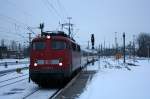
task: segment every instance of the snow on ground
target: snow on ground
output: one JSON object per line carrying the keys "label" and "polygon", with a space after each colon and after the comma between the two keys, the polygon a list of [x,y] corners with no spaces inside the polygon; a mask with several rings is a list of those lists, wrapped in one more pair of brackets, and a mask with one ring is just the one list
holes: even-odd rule
{"label": "snow on ground", "polygon": [[[29,65],[29,59],[27,58],[23,59],[0,59],[0,65],[1,63],[0,68],[0,72],[3,71],[10,70],[18,68],[22,68],[30,66]],[[7,62],[7,67],[3,64],[6,62]],[[15,62],[18,61],[18,63]],[[9,62],[10,62],[10,63],[9,64]],[[11,64],[11,62],[12,62],[12,63]],[[20,63],[21,62],[23,63]]]}
{"label": "snow on ground", "polygon": [[30,65],[28,64],[20,64],[16,65],[8,65],[6,69],[5,66],[0,66],[0,72],[3,71],[10,70],[18,68],[28,67]]}
{"label": "snow on ground", "polygon": [[28,61],[29,59],[30,58],[25,58],[23,59],[0,59],[0,63],[5,62],[12,62],[21,61],[19,62],[24,61]]}
{"label": "snow on ground", "polygon": [[[109,59],[100,58],[101,61],[97,61],[92,67],[97,68],[98,72],[89,84],[85,90],[80,96],[79,99],[150,99],[150,77],[149,79],[150,71],[150,60],[148,63],[148,60],[138,58],[137,62],[135,62],[135,64],[138,66],[128,66],[131,70],[126,69],[128,68],[123,68],[127,66],[128,65],[123,65],[122,60],[118,61],[114,61],[114,59],[112,58],[107,58]],[[134,62],[130,60],[127,60],[127,62]],[[90,67],[89,71],[91,69],[91,65]]]}
{"label": "snow on ground", "polygon": [[[1,77],[0,77],[0,99],[22,99],[26,96],[32,93],[33,93],[33,96],[28,98],[27,96],[27,99],[47,99],[58,89],[51,89],[47,88],[47,89],[42,88],[44,89],[37,87],[39,86],[31,81],[29,84],[28,79],[28,70],[23,70],[20,74],[16,73],[16,72],[5,75]],[[2,87],[1,86],[4,85],[20,80],[21,79],[23,79],[26,78],[25,80],[21,80],[20,82],[15,83]],[[13,80],[11,78],[14,78],[15,77],[19,77],[20,78],[14,79]],[[40,90],[35,93],[32,92],[35,92],[36,90]],[[23,77],[20,77],[18,76],[22,76]],[[7,79],[11,79],[12,80],[9,80]],[[24,74],[26,76],[23,76]],[[1,82],[4,81],[6,82]]]}
{"label": "snow on ground", "polygon": [[[31,91],[35,89],[37,88],[35,87],[39,87],[34,84],[30,84],[32,83],[28,84],[28,79],[25,80],[23,80],[17,83],[12,84],[4,87],[0,88],[0,99],[20,99],[18,98],[24,96],[21,94],[26,94],[26,93]],[[16,73],[16,72],[8,74],[4,76],[0,77],[2,80],[2,81],[15,77],[29,73],[28,72],[28,70],[23,70],[21,74]],[[16,80],[15,78],[12,82],[12,80],[9,81],[9,80],[5,82],[5,84],[14,82],[14,80]],[[28,78],[28,75],[25,77]],[[20,79],[23,77],[18,78]]]}

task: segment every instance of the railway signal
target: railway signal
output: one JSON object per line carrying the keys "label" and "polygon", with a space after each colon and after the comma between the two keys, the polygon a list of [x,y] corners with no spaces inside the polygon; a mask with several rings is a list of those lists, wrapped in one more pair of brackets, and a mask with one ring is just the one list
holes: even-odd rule
{"label": "railway signal", "polygon": [[94,45],[95,41],[94,34],[91,34],[91,37],[92,49],[94,49]]}
{"label": "railway signal", "polygon": [[41,36],[43,34],[44,24],[45,23],[41,23],[39,28],[41,31]]}

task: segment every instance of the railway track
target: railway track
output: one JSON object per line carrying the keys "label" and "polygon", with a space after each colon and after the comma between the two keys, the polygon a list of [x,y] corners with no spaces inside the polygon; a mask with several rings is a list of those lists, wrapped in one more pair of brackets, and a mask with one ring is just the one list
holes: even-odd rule
{"label": "railway track", "polygon": [[33,91],[24,97],[23,99],[33,99],[35,96],[39,99],[41,99],[37,96],[41,96],[41,97],[41,98],[46,99],[58,99],[56,98],[61,99],[57,97],[61,96],[63,99],[63,97],[62,93],[67,90],[67,88],[71,86],[76,80],[79,76],[81,74],[82,70],[78,73],[78,74],[71,79],[71,81],[70,81],[62,88],[56,90],[50,89],[46,92],[50,95],[48,97],[44,98],[42,96],[44,96],[44,94],[42,90],[41,88],[40,90],[40,88]]}
{"label": "railway track", "polygon": [[[44,99],[55,99],[57,96],[58,95],[60,94],[65,90],[72,84],[73,84],[73,83],[77,78],[80,74],[81,73],[77,74],[68,84],[67,83],[65,87],[58,89],[46,89],[38,88],[34,90],[28,94],[23,97],[23,99],[32,99],[36,97],[39,99],[40,99],[40,97]],[[45,97],[46,96],[48,97]]]}
{"label": "railway track", "polygon": [[58,90],[53,94],[48,98],[50,99],[54,99],[55,96],[60,93],[63,89],[60,89]]}
{"label": "railway track", "polygon": [[25,75],[22,75],[15,77],[10,78],[0,81],[0,88],[10,85],[23,81],[27,79],[28,79],[28,74],[23,74]]}
{"label": "railway track", "polygon": [[36,89],[25,96],[24,95],[23,99],[27,99],[28,98],[41,89],[38,89],[40,88]]}
{"label": "railway track", "polygon": [[[22,99],[32,99],[36,97],[39,99],[40,99],[40,97],[45,99],[49,99],[47,98],[52,99],[50,98],[48,97],[52,97],[56,95],[60,90],[61,89],[46,89],[48,90],[44,89],[38,88],[36,89],[23,97]],[[46,97],[45,98],[45,96],[46,96]]]}
{"label": "railway track", "polygon": [[[0,82],[1,83],[15,79],[25,76],[29,75],[27,74],[23,74],[25,75],[19,75],[21,76],[14,77],[1,81]],[[5,73],[3,76],[6,75]]]}
{"label": "railway track", "polygon": [[13,84],[23,81],[29,78],[25,78],[23,79],[22,79],[9,83],[2,85],[0,85],[0,88]]}
{"label": "railway track", "polygon": [[0,78],[1,77],[3,76],[8,74],[5,73],[4,74],[0,74]]}
{"label": "railway track", "polygon": [[[20,95],[21,99],[32,99],[34,98],[39,99],[43,99],[41,98],[46,99],[53,99],[57,98],[57,96],[62,94],[67,88],[68,87],[73,84],[74,81],[75,83],[76,78],[80,75],[80,71],[75,77],[73,77],[71,81],[64,87],[60,89],[45,89],[38,87],[37,88],[35,87],[32,88],[33,85],[32,84],[28,84],[32,86],[29,88],[29,89],[22,93],[21,97]],[[22,75],[15,77],[10,76],[11,78],[6,79],[2,81],[2,80],[1,78],[0,84],[0,88],[4,87],[5,88],[13,86],[17,84],[22,84],[22,82],[26,81],[24,82],[28,83],[26,82],[28,78],[28,74],[22,74]],[[22,88],[25,89],[26,89],[26,87]],[[17,88],[19,88],[18,86]]]}

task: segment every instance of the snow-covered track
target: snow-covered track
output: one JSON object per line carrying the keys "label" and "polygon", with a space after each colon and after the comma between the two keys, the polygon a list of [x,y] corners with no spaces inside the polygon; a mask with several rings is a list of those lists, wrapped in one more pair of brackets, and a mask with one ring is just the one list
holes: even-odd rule
{"label": "snow-covered track", "polygon": [[[15,79],[25,76],[29,75],[27,74],[23,74],[25,75],[19,75],[21,76],[14,77],[1,81],[0,82],[1,83]],[[5,73],[4,75],[6,75]]]}
{"label": "snow-covered track", "polygon": [[24,76],[23,78],[19,79],[13,79],[6,81],[8,82],[4,81],[6,82],[1,82],[0,84],[0,88],[10,85],[17,83],[18,83],[27,79],[28,79],[28,75],[27,77]]}
{"label": "snow-covered track", "polygon": [[4,74],[0,74],[0,78],[1,77],[3,76],[8,74],[5,73]]}
{"label": "snow-covered track", "polygon": [[39,97],[43,98],[41,97],[45,97],[45,99],[52,99],[48,97],[52,97],[56,94],[57,94],[58,91],[59,93],[59,89],[46,89],[38,88],[34,90],[22,98],[25,99],[32,99],[36,97],[39,99],[41,98]]}
{"label": "snow-covered track", "polygon": [[44,99],[55,99],[57,96],[58,95],[60,94],[65,90],[72,84],[73,84],[73,83],[77,78],[80,74],[82,72],[79,72],[70,82],[63,87],[58,89],[47,89],[49,88],[46,89],[38,88],[34,90],[22,98],[25,99],[32,99],[36,97],[39,99],[40,99],[41,96],[41,99],[43,95],[43,97],[48,96]]}
{"label": "snow-covered track", "polygon": [[36,89],[25,96],[24,95],[23,99],[27,99],[29,97],[33,94],[40,90],[38,87],[37,89]]}
{"label": "snow-covered track", "polygon": [[52,94],[49,98],[49,99],[53,99],[57,94],[61,92],[62,89],[57,90],[54,94]]}

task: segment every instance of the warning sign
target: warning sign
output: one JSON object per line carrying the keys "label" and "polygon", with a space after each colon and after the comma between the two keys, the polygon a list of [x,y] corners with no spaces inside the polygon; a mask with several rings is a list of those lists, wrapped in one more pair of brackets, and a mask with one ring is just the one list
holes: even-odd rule
{"label": "warning sign", "polygon": [[122,53],[117,53],[115,56],[116,59],[118,59],[122,58]]}

